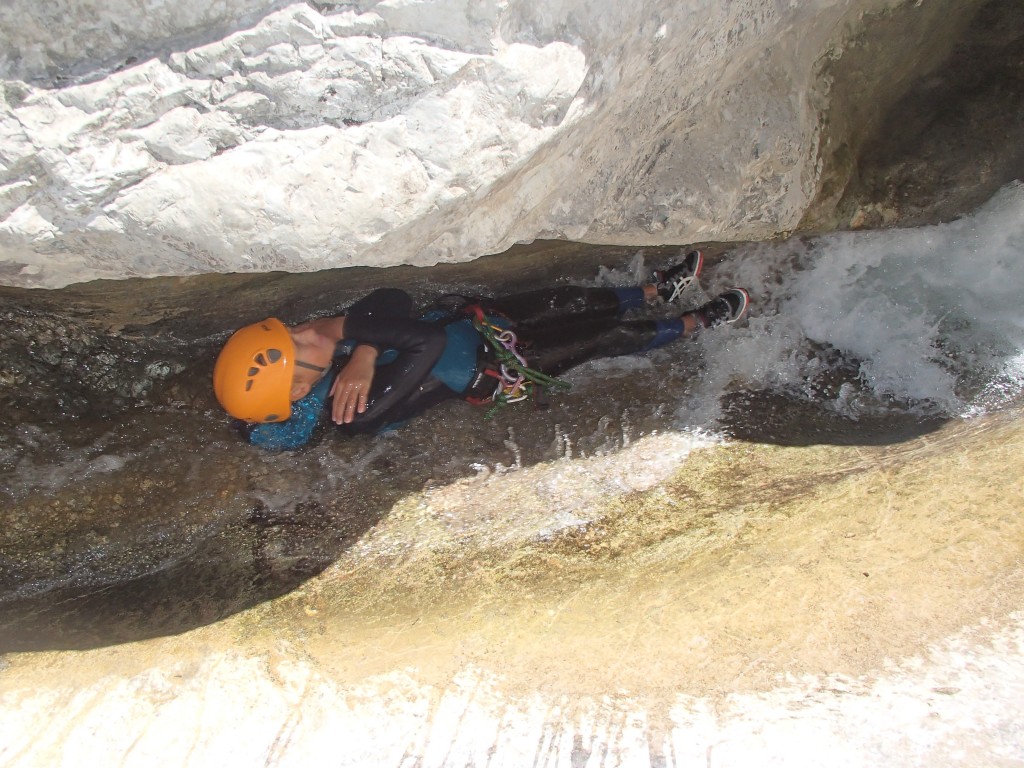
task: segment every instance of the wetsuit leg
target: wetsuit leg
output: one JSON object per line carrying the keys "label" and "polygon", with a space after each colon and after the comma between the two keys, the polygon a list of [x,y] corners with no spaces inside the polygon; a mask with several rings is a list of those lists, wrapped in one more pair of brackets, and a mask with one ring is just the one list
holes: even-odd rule
{"label": "wetsuit leg", "polygon": [[578,286],[556,286],[493,299],[486,299],[481,302],[486,309],[494,310],[514,321],[519,328],[524,328],[568,321],[574,322],[585,319],[613,318],[630,309],[643,305],[643,292],[641,288],[586,288]]}
{"label": "wetsuit leg", "polygon": [[682,337],[684,330],[682,320],[623,320],[616,318],[599,318],[577,322],[564,322],[521,329],[519,333],[529,365],[549,375],[556,376],[576,366],[593,359],[641,353],[661,346]]}
{"label": "wetsuit leg", "polygon": [[513,321],[529,365],[549,375],[556,376],[588,360],[640,353],[673,341],[683,335],[682,320],[622,320],[621,314],[644,304],[643,288],[585,288],[577,286],[557,286],[481,302],[488,311],[496,310]]}

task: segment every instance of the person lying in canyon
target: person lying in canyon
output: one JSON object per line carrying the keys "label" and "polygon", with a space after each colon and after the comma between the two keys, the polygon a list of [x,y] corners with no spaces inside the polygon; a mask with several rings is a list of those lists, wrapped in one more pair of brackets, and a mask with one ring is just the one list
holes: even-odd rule
{"label": "person lying in canyon", "polygon": [[348,433],[374,433],[393,427],[443,401],[459,398],[494,407],[529,398],[540,400],[545,390],[569,387],[557,376],[592,359],[642,353],[710,328],[739,321],[746,314],[750,295],[742,288],[729,289],[698,308],[667,319],[626,318],[627,313],[658,302],[674,302],[700,275],[704,256],[693,250],[678,264],[664,272],[655,272],[650,283],[626,288],[551,287],[499,298],[444,296],[425,312],[415,313],[409,294],[394,288],[377,289],[342,313],[289,327],[272,317],[235,331],[221,351],[215,364],[213,382],[218,402],[238,421],[249,443],[273,450],[297,449],[310,441],[318,425],[328,419]]}

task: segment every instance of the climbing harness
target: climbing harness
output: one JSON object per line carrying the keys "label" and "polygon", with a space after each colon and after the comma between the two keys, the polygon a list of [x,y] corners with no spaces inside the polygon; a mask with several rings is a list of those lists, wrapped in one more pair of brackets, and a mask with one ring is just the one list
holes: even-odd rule
{"label": "climbing harness", "polygon": [[472,402],[480,404],[490,401],[495,404],[484,416],[489,419],[501,408],[532,397],[535,403],[539,403],[545,386],[568,391],[571,387],[570,383],[543,373],[529,367],[525,358],[518,349],[518,337],[511,329],[502,327],[490,321],[479,304],[473,304],[464,308],[466,313],[471,316],[474,327],[493,351],[496,367],[485,367],[482,373],[498,380],[491,398],[466,398]]}

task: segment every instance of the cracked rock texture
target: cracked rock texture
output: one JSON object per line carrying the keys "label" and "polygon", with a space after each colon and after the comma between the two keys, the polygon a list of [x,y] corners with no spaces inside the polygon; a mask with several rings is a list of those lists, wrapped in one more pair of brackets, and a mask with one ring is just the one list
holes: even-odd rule
{"label": "cracked rock texture", "polygon": [[[166,4],[116,0],[96,6],[12,0],[0,12],[0,283],[21,287],[56,287],[96,278],[274,270],[303,271],[358,265],[430,264],[465,261],[538,238],[639,245],[768,238],[798,227],[813,203],[842,191],[853,167],[844,161],[871,120],[864,103],[879,113],[948,55],[981,2],[909,4],[888,0],[821,0],[799,4],[746,0],[726,4],[653,0],[625,4],[599,0],[516,0],[277,3],[254,0]],[[919,33],[848,71],[841,68],[847,50],[877,38],[894,17]]]}

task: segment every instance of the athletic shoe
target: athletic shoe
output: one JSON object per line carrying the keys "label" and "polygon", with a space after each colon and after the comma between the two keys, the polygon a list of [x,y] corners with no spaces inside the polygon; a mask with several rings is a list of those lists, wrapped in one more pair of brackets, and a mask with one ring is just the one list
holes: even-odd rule
{"label": "athletic shoe", "polygon": [[705,328],[712,328],[720,325],[736,323],[746,315],[750,301],[748,292],[741,288],[733,288],[726,291],[699,308],[696,313]]}
{"label": "athletic shoe", "polygon": [[659,296],[667,302],[675,301],[690,285],[698,279],[703,265],[703,254],[697,249],[687,254],[682,262],[664,271],[655,271],[654,276]]}

